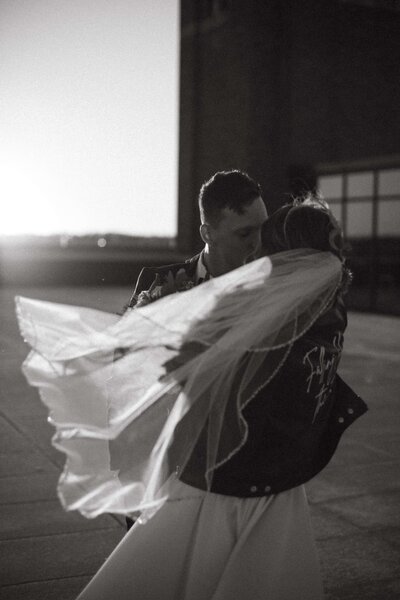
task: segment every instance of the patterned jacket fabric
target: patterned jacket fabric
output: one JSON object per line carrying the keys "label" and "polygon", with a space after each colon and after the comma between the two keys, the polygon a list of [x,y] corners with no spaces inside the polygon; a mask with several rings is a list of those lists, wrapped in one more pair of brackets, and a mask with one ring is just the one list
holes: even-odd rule
{"label": "patterned jacket fabric", "polygon": [[133,293],[127,306],[129,308],[133,308],[137,302],[138,297],[141,292],[146,291],[151,287],[158,274],[161,284],[165,282],[170,271],[174,276],[183,268],[188,278],[194,280],[196,273],[197,264],[200,257],[200,253],[184,262],[169,264],[171,265],[165,265],[158,267],[144,267],[140,273]]}

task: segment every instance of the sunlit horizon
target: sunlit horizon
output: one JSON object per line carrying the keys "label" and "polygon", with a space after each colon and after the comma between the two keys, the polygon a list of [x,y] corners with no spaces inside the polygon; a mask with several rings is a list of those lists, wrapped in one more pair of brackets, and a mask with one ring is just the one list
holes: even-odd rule
{"label": "sunlit horizon", "polygon": [[161,3],[157,0],[121,0],[111,3],[106,0],[80,0],[79,4],[64,0],[33,0],[29,3],[3,0],[0,9],[0,39],[2,92],[0,122],[0,196],[2,200],[2,217],[0,221],[0,235],[86,235],[108,233],[136,236],[176,237],[177,228],[179,45],[179,1],[169,0]]}

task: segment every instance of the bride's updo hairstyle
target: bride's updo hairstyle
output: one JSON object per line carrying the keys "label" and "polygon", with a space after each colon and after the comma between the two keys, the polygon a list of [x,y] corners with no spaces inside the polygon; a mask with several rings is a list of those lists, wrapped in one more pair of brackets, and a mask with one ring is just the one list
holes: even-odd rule
{"label": "bride's updo hairstyle", "polygon": [[329,208],[328,204],[321,199],[310,194],[302,198],[298,198],[280,208],[267,219],[263,226],[261,235],[263,254],[268,256],[280,252],[302,248],[309,248],[322,251],[329,251],[339,258],[343,265],[344,277],[342,290],[346,291],[352,279],[351,271],[344,266],[345,260],[344,254],[346,249],[342,230]]}
{"label": "bride's updo hairstyle", "polygon": [[295,199],[292,203],[284,205],[269,217],[262,228],[262,241],[263,253],[268,255],[283,251],[301,248],[310,248],[323,251],[330,251],[343,261],[344,241],[342,230],[326,204],[323,200],[310,195],[303,198]]}

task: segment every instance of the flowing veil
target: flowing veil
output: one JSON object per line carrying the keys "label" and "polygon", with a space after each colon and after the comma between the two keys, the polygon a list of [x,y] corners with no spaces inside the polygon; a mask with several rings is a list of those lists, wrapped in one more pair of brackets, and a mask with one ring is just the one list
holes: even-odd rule
{"label": "flowing veil", "polygon": [[342,280],[342,264],[332,253],[301,249],[265,257],[187,291],[168,296],[144,307],[132,310],[121,317],[91,309],[44,302],[21,297],[17,298],[17,311],[21,333],[32,349],[22,368],[30,384],[39,388],[42,400],[49,409],[49,419],[56,428],[52,444],[66,454],[66,464],[58,486],[58,493],[64,508],[78,511],[88,518],[107,512],[126,514],[140,511],[143,519],[149,518],[166,501],[172,483],[184,469],[201,436],[205,439],[206,465],[205,478],[209,490],[214,471],[240,449],[247,439],[247,425],[242,412],[260,388],[266,385],[282,367],[293,344],[334,301]]}

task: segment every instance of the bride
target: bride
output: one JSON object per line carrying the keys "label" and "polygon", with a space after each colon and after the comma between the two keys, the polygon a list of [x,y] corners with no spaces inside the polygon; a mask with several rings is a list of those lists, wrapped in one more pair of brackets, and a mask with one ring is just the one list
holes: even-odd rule
{"label": "bride", "polygon": [[17,309],[21,331],[32,350],[23,367],[29,382],[38,387],[56,430],[52,443],[66,454],[66,464],[58,486],[59,497],[66,510],[78,510],[88,518],[111,512],[138,517],[135,523],[78,599],[199,600],[311,600],[323,598],[322,582],[303,484],[320,472],[332,456],[344,430],[367,409],[364,403],[336,376],[347,321],[343,298],[350,276],[344,265],[342,232],[327,207],[315,200],[285,205],[267,220],[263,233],[264,257],[187,291],[167,296],[119,317],[99,311],[18,298]]}

